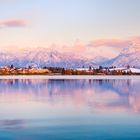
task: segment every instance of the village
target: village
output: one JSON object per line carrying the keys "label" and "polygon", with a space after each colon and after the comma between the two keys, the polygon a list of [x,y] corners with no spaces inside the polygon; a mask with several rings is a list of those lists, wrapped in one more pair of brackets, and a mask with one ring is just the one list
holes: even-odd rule
{"label": "village", "polygon": [[12,65],[10,66],[4,66],[0,68],[0,75],[28,75],[32,74],[30,75],[35,74],[48,74],[49,72],[49,70],[48,69],[36,68],[30,68],[32,67],[26,68],[17,68]]}
{"label": "village", "polygon": [[115,67],[105,67],[99,66],[99,68],[94,68],[90,66],[88,67],[90,68],[68,68],[50,67],[45,67],[41,68],[35,67],[28,67],[18,68],[12,65],[10,66],[6,66],[0,67],[0,75],[140,75],[140,69],[128,66],[123,68],[124,67],[119,68]]}

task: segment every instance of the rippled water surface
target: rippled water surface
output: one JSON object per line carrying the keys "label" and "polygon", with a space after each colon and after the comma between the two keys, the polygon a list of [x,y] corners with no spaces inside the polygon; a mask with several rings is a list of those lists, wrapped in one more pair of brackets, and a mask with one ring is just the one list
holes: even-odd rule
{"label": "rippled water surface", "polygon": [[140,140],[140,80],[51,80],[23,79],[18,80],[6,79],[4,80],[0,80],[0,140],[69,140]]}

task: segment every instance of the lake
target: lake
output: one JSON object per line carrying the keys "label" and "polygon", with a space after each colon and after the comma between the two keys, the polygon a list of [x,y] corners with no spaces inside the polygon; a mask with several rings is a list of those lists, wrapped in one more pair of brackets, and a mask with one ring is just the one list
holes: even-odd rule
{"label": "lake", "polygon": [[81,79],[75,80],[67,79],[51,79],[53,80],[45,79],[1,79],[0,82],[0,140],[69,140],[140,140],[140,80],[128,79],[119,79],[115,80],[111,79],[110,80],[104,79],[97,80]]}

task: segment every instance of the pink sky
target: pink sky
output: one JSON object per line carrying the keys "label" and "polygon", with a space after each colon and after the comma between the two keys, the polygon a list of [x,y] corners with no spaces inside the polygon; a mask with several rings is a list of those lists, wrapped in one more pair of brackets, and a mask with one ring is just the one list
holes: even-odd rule
{"label": "pink sky", "polygon": [[7,49],[15,51],[17,47],[22,48],[31,48],[44,47],[58,50],[62,52],[75,52],[76,55],[82,54],[88,57],[100,55],[104,56],[113,57],[119,54],[120,51],[125,47],[131,46],[135,46],[139,47],[140,37],[140,27],[139,29],[140,21],[140,7],[139,9],[140,3],[138,0],[129,0],[125,1],[119,0],[116,1],[112,0],[77,0],[75,3],[75,0],[68,0],[70,1],[61,0],[58,3],[58,0],[39,0],[41,1],[35,0],[0,0],[0,11],[1,15],[0,22],[0,50],[7,48]]}

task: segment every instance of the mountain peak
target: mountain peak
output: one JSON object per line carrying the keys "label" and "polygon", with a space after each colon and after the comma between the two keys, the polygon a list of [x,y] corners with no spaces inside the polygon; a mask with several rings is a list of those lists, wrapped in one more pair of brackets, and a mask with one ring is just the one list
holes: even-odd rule
{"label": "mountain peak", "polygon": [[111,60],[105,62],[104,65],[107,66],[115,66],[120,67],[124,66],[122,67],[126,66],[125,67],[129,65],[132,67],[134,66],[136,67],[140,67],[140,50],[138,46],[132,45],[133,46],[126,47],[122,50],[118,56],[112,59],[109,59]]}

